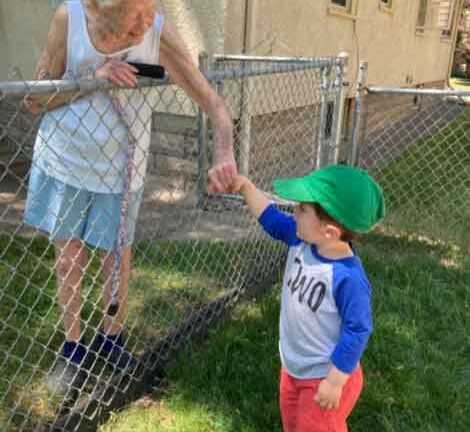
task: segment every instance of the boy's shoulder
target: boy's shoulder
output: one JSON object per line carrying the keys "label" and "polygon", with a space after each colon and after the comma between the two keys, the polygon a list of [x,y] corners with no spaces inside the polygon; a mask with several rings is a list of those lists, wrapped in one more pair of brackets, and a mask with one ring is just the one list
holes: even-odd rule
{"label": "boy's shoulder", "polygon": [[370,287],[370,283],[366,272],[364,268],[361,260],[355,251],[355,255],[351,259],[339,260],[333,264],[333,269],[334,279],[338,282],[343,282],[363,284]]}

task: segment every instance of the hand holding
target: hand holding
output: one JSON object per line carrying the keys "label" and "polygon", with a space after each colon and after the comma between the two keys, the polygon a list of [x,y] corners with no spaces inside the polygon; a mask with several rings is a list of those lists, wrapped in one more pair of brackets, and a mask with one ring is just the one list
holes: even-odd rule
{"label": "hand holding", "polygon": [[237,169],[236,165],[234,161],[230,161],[226,162],[222,162],[217,164],[209,170],[209,182],[208,191],[210,194],[214,194],[227,192],[231,190],[231,185],[232,185],[237,174]]}

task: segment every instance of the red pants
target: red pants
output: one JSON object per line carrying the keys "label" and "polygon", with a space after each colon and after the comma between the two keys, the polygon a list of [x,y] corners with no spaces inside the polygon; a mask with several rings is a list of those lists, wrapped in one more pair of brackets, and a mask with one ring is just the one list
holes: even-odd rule
{"label": "red pants", "polygon": [[359,397],[363,387],[363,377],[361,368],[359,366],[350,376],[343,388],[340,404],[339,408],[330,410],[323,409],[313,400],[321,380],[322,379],[296,379],[289,375],[283,367],[281,370],[280,393],[280,407],[284,432],[347,432],[348,428],[346,422],[347,418],[354,407]]}

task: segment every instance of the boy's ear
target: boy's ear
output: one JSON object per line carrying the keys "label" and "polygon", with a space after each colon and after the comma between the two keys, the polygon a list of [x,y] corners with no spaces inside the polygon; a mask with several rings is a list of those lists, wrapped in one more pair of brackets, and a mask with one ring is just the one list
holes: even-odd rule
{"label": "boy's ear", "polygon": [[338,240],[340,239],[342,234],[340,228],[332,224],[327,224],[325,225],[325,229],[324,233],[326,238],[330,240]]}

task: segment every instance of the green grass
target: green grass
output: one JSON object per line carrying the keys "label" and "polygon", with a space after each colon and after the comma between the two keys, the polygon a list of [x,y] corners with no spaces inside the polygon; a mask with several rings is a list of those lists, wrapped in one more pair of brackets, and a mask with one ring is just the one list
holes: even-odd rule
{"label": "green grass", "polygon": [[[375,288],[374,306],[376,329],[364,360],[368,385],[351,422],[355,429],[392,432],[406,430],[429,432],[462,430],[467,423],[464,409],[470,396],[469,338],[469,261],[465,258],[470,250],[470,144],[468,140],[470,118],[468,111],[429,138],[422,139],[376,174],[384,189],[390,212],[383,233],[367,236],[359,247]],[[233,322],[214,332],[206,346],[189,347],[182,361],[174,364],[169,372],[169,386],[163,397],[156,391],[155,402],[133,406],[102,426],[101,432],[128,430],[143,431],[280,431],[276,396],[279,365],[277,347],[278,285],[258,303],[239,306]],[[33,419],[53,417],[57,402],[44,389],[44,371],[49,368],[64,337],[58,329],[59,312],[55,302],[54,252],[45,239],[4,236],[0,237],[0,277],[3,283],[0,293],[0,353],[9,352],[8,358],[0,358],[0,426],[9,419],[9,407],[14,405]],[[181,243],[139,244],[135,251],[129,308],[130,345],[138,355],[150,341],[164,337],[195,308],[215,298],[228,287],[238,286],[262,254],[276,253],[270,243],[213,242],[201,243]],[[88,269],[83,291],[85,298],[83,316],[88,326],[88,334],[100,324],[102,315],[97,305],[100,296],[99,263],[96,257]]]}
{"label": "green grass", "polygon": [[[40,419],[52,418],[61,399],[49,393],[45,387],[45,373],[51,366],[63,340],[59,311],[55,299],[56,283],[54,273],[54,249],[44,237],[28,238],[0,235],[0,277],[3,283],[0,293],[0,350],[9,354],[0,360],[0,427],[7,422],[10,415],[9,407],[16,406],[15,422],[23,422],[22,414],[28,416],[31,424]],[[273,245],[215,241],[211,242],[162,243],[152,244],[142,242],[137,245],[134,252],[127,325],[131,330],[127,344],[138,354],[142,353],[146,345],[164,336],[175,329],[193,310],[214,299],[228,288],[241,284],[251,263],[260,249],[274,252]],[[83,285],[82,295],[84,299],[82,315],[84,331],[89,338],[100,325],[103,316],[99,305],[102,289],[98,256],[91,260]],[[94,372],[102,373],[103,365],[99,364]]]}
{"label": "green grass", "polygon": [[[470,268],[468,258],[457,246],[389,233],[367,235],[357,246],[374,287],[373,303],[375,330],[363,359],[367,385],[350,422],[351,431],[421,432],[462,431],[468,426],[467,409],[470,396],[470,368],[467,363],[470,353]],[[280,431],[277,391],[279,371],[278,344],[279,282],[257,303],[238,305],[231,322],[213,330],[206,343],[187,347],[185,354],[168,369],[168,380],[164,390],[155,389],[152,399],[137,403],[117,414],[100,428],[100,432],[142,431],[171,432],[243,432]]]}
{"label": "green grass", "polygon": [[454,240],[460,240],[461,244],[470,244],[470,110],[466,109],[459,117],[442,128],[430,137],[420,139],[385,167],[374,173],[384,190],[389,216],[387,220],[394,228],[411,232],[420,232],[433,237],[445,237]]}
{"label": "green grass", "polygon": [[456,78],[451,78],[450,83],[451,87],[457,90],[470,90],[470,79]]}

